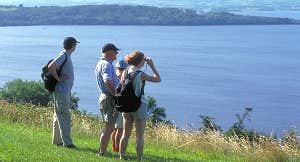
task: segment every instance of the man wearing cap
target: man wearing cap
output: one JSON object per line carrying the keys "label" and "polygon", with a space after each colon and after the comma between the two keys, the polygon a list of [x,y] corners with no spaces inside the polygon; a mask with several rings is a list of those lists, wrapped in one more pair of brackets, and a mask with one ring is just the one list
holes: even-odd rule
{"label": "man wearing cap", "polygon": [[[65,38],[63,44],[64,46],[64,50],[60,52],[58,56],[50,63],[48,67],[51,73],[56,79],[58,81],[55,87],[53,94],[54,101],[53,134],[52,142],[54,145],[67,147],[68,148],[76,148],[72,141],[71,134],[71,114],[70,110],[71,106],[71,90],[73,86],[74,78],[74,71],[72,62],[71,58],[71,54],[75,51],[77,43],[79,43],[75,38],[71,37]],[[60,76],[56,73],[61,67],[61,74]]]}
{"label": "man wearing cap", "polygon": [[104,122],[104,125],[102,130],[100,133],[100,146],[98,151],[98,155],[104,155],[112,132],[114,129],[114,125],[118,116],[118,112],[115,110],[114,105],[114,101],[115,89],[119,82],[119,80],[116,74],[116,72],[113,65],[113,61],[116,60],[119,49],[113,44],[112,43],[108,43],[103,46],[101,50],[102,54],[102,56],[96,66],[95,71],[97,83],[98,87],[100,91],[100,96],[98,101],[100,110],[102,114]]}

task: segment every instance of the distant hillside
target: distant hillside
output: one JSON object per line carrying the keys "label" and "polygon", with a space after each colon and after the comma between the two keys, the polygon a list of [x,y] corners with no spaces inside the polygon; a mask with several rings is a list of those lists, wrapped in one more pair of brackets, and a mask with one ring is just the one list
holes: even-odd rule
{"label": "distant hillside", "polygon": [[24,4],[24,6],[54,6],[52,5],[59,6],[63,6],[86,5],[91,5],[110,4],[133,5],[141,5],[161,7],[170,7],[183,8],[194,9],[199,11],[206,10],[204,11],[219,10],[232,11],[259,10],[300,10],[300,0],[175,0],[177,1],[171,0],[150,0],[152,1],[146,0],[100,0],[63,0],[65,1],[59,0],[1,0],[0,5],[7,5],[11,4],[15,5]]}
{"label": "distant hillside", "polygon": [[248,16],[244,16],[223,12],[218,12],[200,13],[193,10],[173,8],[163,8],[144,6],[116,5],[90,5],[80,6],[60,7],[56,6],[40,7],[25,7],[21,6],[0,6],[0,26],[15,26],[38,25],[244,25],[267,24],[299,24],[299,21],[291,19]]}

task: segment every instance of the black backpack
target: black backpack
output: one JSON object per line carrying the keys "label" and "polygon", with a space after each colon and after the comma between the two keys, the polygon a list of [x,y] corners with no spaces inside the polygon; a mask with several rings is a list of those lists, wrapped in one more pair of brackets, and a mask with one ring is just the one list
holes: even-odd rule
{"label": "black backpack", "polygon": [[118,85],[116,89],[116,94],[114,98],[115,103],[115,107],[117,111],[122,112],[126,112],[124,113],[131,112],[136,112],[140,106],[141,104],[141,97],[144,93],[145,80],[143,83],[141,92],[140,96],[136,96],[135,93],[135,91],[133,85],[133,79],[137,76],[140,71],[136,71],[133,75],[128,74],[128,69],[127,69],[123,72],[125,73],[125,77]]}
{"label": "black backpack", "polygon": [[[43,66],[42,71],[42,72],[41,76],[44,83],[44,87],[51,93],[55,90],[55,86],[57,82],[57,80],[53,77],[48,68],[48,66],[53,60],[52,58],[47,64]],[[65,53],[66,57],[66,58],[59,69],[57,73],[59,77],[61,74],[61,72],[62,68],[66,62],[67,60],[67,56]]]}

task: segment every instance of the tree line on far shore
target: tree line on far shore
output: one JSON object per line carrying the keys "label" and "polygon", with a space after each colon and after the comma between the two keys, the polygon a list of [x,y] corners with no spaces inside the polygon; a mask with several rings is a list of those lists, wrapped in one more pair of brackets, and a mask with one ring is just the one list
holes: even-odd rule
{"label": "tree line on far shore", "polygon": [[224,12],[212,12],[204,13],[189,9],[171,8],[162,8],[146,6],[118,5],[89,5],[77,6],[61,7],[57,6],[25,7],[21,4],[18,6],[0,6],[0,26],[18,26],[41,25],[175,25],[185,25],[189,26],[204,25],[246,25],[269,24],[300,24],[300,21],[286,18],[275,18],[252,16],[245,16]]}

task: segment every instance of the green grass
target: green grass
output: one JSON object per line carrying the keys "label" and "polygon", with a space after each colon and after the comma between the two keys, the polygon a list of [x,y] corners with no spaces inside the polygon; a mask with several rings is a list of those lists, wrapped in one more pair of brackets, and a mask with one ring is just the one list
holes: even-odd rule
{"label": "green grass", "polygon": [[[52,145],[51,144],[51,133],[48,129],[31,127],[21,124],[13,124],[6,121],[0,121],[0,141],[1,145],[0,150],[0,160],[5,161],[113,161],[122,161],[117,159],[117,153],[111,151],[109,146],[109,151],[106,156],[102,157],[96,156],[96,151],[98,147],[98,139],[94,138],[87,138],[75,133],[73,137],[78,149],[69,149]],[[212,155],[204,154],[200,152],[191,154],[187,151],[171,150],[158,144],[147,144],[146,142],[144,161],[155,161],[159,162],[166,161],[226,161],[233,161],[232,157],[226,160],[224,157],[219,157]],[[128,150],[130,161],[135,161],[134,141],[130,141]]]}
{"label": "green grass", "polygon": [[[39,161],[61,161],[65,162],[82,161],[86,162],[95,161],[116,162],[120,161],[117,154],[111,150],[111,144],[109,144],[107,154],[103,157],[96,156],[96,151],[99,147],[98,132],[101,127],[101,121],[96,117],[92,117],[80,112],[72,112],[72,137],[78,149],[69,149],[55,146],[51,144],[52,134],[52,108],[38,107],[30,105],[10,104],[0,102],[0,162],[5,161],[28,161],[32,162]],[[288,145],[285,147],[279,147],[275,142],[268,139],[261,139],[260,144],[253,145],[244,139],[234,138],[227,139],[222,136],[215,134],[204,134],[200,132],[183,132],[168,126],[163,126],[155,127],[147,126],[145,134],[145,138],[144,161],[155,162],[162,162],[166,161],[175,162],[234,162],[256,162],[265,161],[272,162],[295,161],[300,161],[299,154],[299,150]],[[135,133],[133,129],[131,140],[130,139],[127,151],[128,161],[135,161]]]}

